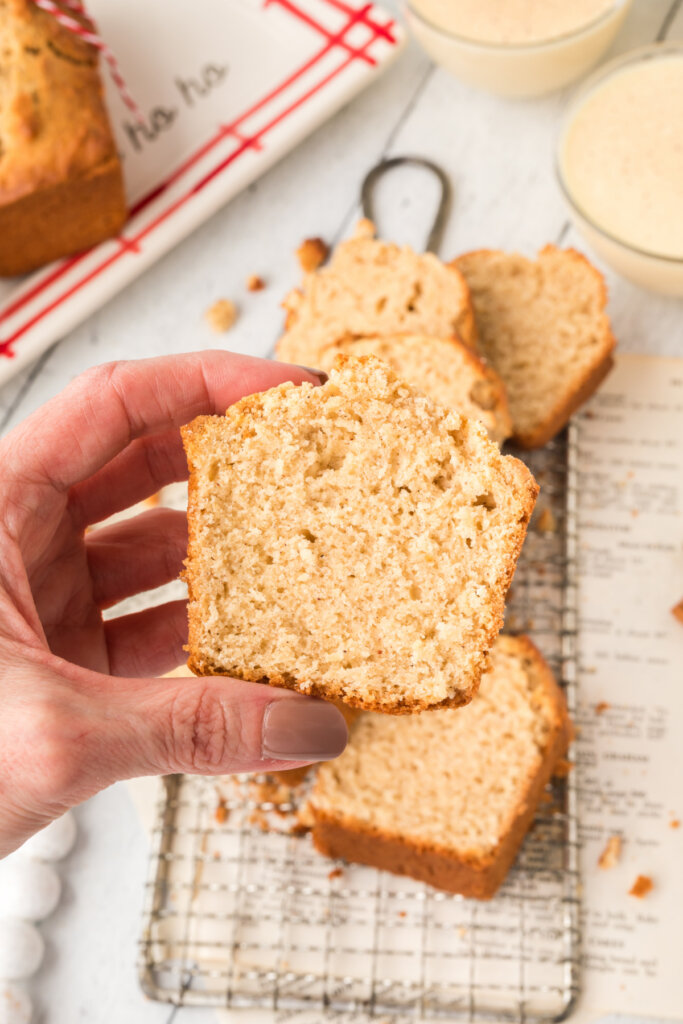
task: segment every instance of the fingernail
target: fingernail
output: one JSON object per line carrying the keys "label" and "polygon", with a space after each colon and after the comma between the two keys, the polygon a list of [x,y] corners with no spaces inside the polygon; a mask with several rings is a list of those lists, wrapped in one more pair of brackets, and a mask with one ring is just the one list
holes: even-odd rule
{"label": "fingernail", "polygon": [[344,750],[348,736],[347,727],[341,712],[333,705],[320,700],[306,700],[282,699],[268,704],[264,714],[262,730],[262,753],[264,757],[280,760],[325,760],[335,758]]}
{"label": "fingernail", "polygon": [[321,384],[327,383],[328,377],[327,373],[318,369],[312,368],[298,364],[298,368],[299,368],[312,375],[317,376]]}

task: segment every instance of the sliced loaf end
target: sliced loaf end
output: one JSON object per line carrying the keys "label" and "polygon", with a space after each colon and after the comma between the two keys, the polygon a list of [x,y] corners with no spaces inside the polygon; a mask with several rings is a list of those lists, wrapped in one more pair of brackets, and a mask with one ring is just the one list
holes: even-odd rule
{"label": "sliced loaf end", "polygon": [[401,719],[365,713],[354,723],[347,748],[339,758],[320,767],[310,802],[314,844],[324,854],[408,875],[442,889],[481,899],[489,899],[504,881],[533,818],[540,796],[570,740],[570,724],[563,695],[542,656],[527,637],[500,637],[491,652],[491,664],[471,705],[459,711],[442,711]]}
{"label": "sliced loaf end", "polygon": [[483,250],[467,253],[455,261],[469,285],[475,310],[479,349],[502,378],[506,386],[514,430],[514,440],[523,447],[536,449],[554,437],[600,384],[613,365],[612,355],[615,343],[606,309],[607,293],[603,277],[582,254],[573,249],[563,250],[548,244],[534,261],[516,253]]}

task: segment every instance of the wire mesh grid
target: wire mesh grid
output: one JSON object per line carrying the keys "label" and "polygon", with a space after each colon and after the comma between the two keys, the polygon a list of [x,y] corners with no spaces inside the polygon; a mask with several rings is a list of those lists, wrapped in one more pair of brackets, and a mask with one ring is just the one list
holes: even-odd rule
{"label": "wire mesh grid", "polygon": [[[326,1015],[480,1021],[559,1021],[568,1015],[578,992],[579,888],[575,782],[571,772],[549,786],[515,866],[498,895],[486,904],[437,891],[423,884],[365,867],[331,862],[315,852],[309,838],[293,825],[297,791],[252,777],[217,781],[187,776],[168,776],[155,825],[140,952],[140,977],[144,991],[152,998],[177,1004],[271,1008],[283,1017],[290,1011],[325,1011]],[[509,597],[505,631],[530,633],[566,689],[570,714],[575,708],[575,439],[573,426],[543,450],[523,455],[541,485],[541,495]]]}

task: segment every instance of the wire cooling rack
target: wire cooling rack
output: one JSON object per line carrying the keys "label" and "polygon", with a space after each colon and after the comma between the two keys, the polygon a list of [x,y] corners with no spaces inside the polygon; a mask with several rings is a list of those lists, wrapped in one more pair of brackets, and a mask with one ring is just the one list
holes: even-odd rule
{"label": "wire cooling rack", "polygon": [[[140,952],[140,979],[149,997],[177,1004],[271,1008],[281,1019],[306,1010],[305,1020],[352,1015],[396,1020],[446,1018],[461,1021],[557,1022],[568,1016],[578,992],[579,898],[576,796],[573,772],[550,785],[516,864],[499,894],[488,904],[465,899],[374,869],[329,861],[316,853],[309,838],[292,828],[296,797],[286,786],[261,784],[254,777],[219,781],[179,775],[167,778],[155,825]],[[575,710],[575,428],[571,428],[541,451],[523,454],[542,488],[509,599],[505,631],[530,633],[566,689],[570,713]]]}

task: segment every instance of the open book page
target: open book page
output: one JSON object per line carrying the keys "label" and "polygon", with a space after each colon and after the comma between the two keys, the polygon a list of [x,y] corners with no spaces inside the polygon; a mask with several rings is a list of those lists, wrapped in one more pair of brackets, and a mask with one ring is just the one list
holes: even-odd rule
{"label": "open book page", "polygon": [[[624,355],[579,419],[579,571],[578,575],[580,698],[578,749],[584,916],[584,964],[582,1010],[624,1012],[654,1016],[680,1016],[683,1006],[683,659],[683,626],[670,612],[683,595],[683,360]],[[652,890],[640,898],[629,893],[639,875],[652,881]],[[610,844],[615,866],[600,868],[597,864],[611,837],[619,837]]]}

